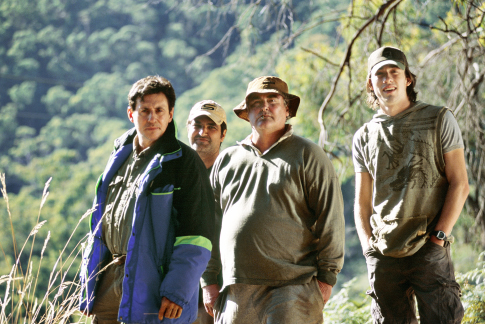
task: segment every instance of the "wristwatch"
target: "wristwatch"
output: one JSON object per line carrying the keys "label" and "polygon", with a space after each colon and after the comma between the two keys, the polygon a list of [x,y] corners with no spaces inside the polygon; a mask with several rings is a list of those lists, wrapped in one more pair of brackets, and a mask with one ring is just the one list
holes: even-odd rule
{"label": "wristwatch", "polygon": [[437,239],[441,240],[446,241],[447,238],[445,232],[438,230],[439,231],[434,231],[430,234],[436,237]]}
{"label": "wristwatch", "polygon": [[446,242],[454,243],[454,239],[453,235],[447,236],[446,236],[445,232],[438,230],[439,231],[435,231],[431,232],[431,235],[435,236],[437,239],[442,240]]}

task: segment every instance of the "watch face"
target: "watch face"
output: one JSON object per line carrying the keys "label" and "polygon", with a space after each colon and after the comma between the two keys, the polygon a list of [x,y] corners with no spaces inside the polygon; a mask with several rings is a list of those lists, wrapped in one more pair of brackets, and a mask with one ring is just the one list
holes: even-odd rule
{"label": "watch face", "polygon": [[442,231],[438,231],[436,234],[436,237],[441,240],[444,240],[446,238],[446,234]]}

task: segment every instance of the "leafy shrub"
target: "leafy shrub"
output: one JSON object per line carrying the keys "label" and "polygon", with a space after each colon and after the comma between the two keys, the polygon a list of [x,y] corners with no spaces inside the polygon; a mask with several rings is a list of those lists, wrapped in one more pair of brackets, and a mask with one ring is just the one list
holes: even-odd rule
{"label": "leafy shrub", "polygon": [[372,323],[370,308],[372,298],[364,294],[361,294],[362,300],[356,300],[350,297],[349,294],[350,289],[357,280],[357,278],[353,278],[344,284],[338,293],[331,297],[325,306],[323,314],[324,314],[324,322],[332,324],[342,323],[351,324],[357,324]]}
{"label": "leafy shrub", "polygon": [[485,250],[479,256],[477,266],[477,268],[466,273],[462,274],[457,274],[457,282],[462,286],[462,302],[465,309],[465,315],[462,323],[476,324],[481,323],[485,323]]}

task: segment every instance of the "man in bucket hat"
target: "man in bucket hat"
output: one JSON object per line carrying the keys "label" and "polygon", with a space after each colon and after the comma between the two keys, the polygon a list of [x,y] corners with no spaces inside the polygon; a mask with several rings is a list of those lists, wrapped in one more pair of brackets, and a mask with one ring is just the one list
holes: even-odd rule
{"label": "man in bucket hat", "polygon": [[460,288],[455,280],[453,266],[450,256],[451,231],[461,211],[469,191],[461,132],[451,111],[444,107],[432,106],[416,100],[417,94],[414,89],[416,78],[410,71],[406,57],[399,48],[384,46],[372,53],[368,60],[368,76],[366,82],[369,105],[378,110],[372,119],[357,131],[353,140],[353,156],[355,173],[355,219],[356,227],[366,259],[371,289],[367,293],[373,298],[372,315],[375,323],[417,323],[415,308],[415,296],[417,301],[421,323],[460,323],[463,316],[463,308],[460,302]]}
{"label": "man in bucket hat", "polygon": [[[265,76],[256,79],[249,83],[244,101],[233,109],[237,116],[251,123],[252,133],[238,144],[223,151],[216,160],[211,175],[211,182],[215,195],[217,216],[221,219],[220,247],[213,249],[212,258],[201,280],[204,291],[204,303],[208,312],[215,315],[215,323],[323,323],[322,309],[329,298],[338,273],[343,266],[344,242],[344,224],[342,195],[338,179],[331,163],[323,150],[318,145],[293,134],[292,126],[285,123],[288,119],[295,116],[300,102],[300,97],[288,93],[287,83],[277,77]],[[216,277],[222,266],[223,288],[218,287]]]}

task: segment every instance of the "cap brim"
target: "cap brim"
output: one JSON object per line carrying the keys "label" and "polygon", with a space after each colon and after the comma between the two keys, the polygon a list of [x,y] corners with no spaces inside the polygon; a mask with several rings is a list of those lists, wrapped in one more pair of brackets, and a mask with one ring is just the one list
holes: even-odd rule
{"label": "cap brim", "polygon": [[381,68],[386,65],[394,65],[399,67],[400,69],[405,70],[405,66],[403,63],[393,60],[384,60],[386,61],[382,61],[373,66],[369,74],[369,76],[373,75],[376,72]]}
{"label": "cap brim", "polygon": [[221,119],[219,119],[215,120],[213,116],[210,112],[201,110],[195,114],[193,114],[189,115],[189,119],[187,120],[187,124],[188,123],[196,118],[201,116],[205,116],[209,117],[212,121],[218,125],[220,125],[225,121]]}

